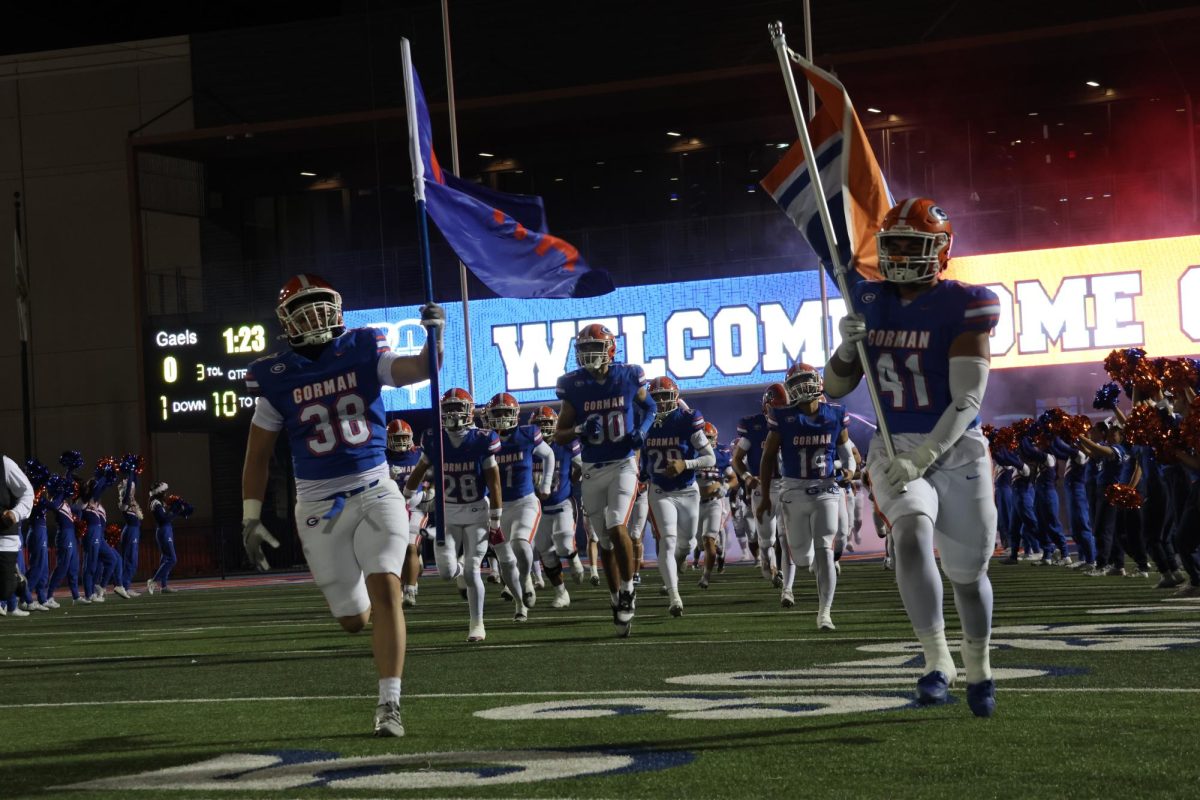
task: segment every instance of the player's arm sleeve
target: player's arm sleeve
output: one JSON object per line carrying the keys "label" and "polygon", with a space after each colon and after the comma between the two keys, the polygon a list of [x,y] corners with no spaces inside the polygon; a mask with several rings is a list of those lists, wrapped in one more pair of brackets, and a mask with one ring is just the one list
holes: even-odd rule
{"label": "player's arm sleeve", "polygon": [[697,457],[692,459],[685,460],[685,466],[689,469],[708,468],[716,465],[716,458],[714,449],[702,431],[692,435],[691,442],[697,453]]}
{"label": "player's arm sleeve", "polygon": [[266,397],[260,395],[255,400],[255,410],[251,422],[255,425],[266,430],[277,432],[284,428],[284,419],[282,415],[270,402]]}
{"label": "player's arm sleeve", "polygon": [[848,440],[838,443],[838,452],[843,468],[852,473],[857,469],[857,461],[855,457],[852,443]]}
{"label": "player's arm sleeve", "polygon": [[949,359],[949,385],[951,400],[929,434],[915,450],[923,452],[925,464],[932,464],[953,446],[975,420],[980,409],[989,374],[989,361],[985,358],[974,356],[960,356]]}
{"label": "player's arm sleeve", "polygon": [[642,417],[638,429],[644,438],[648,434],[656,419],[657,407],[656,403],[643,386],[636,394],[634,399],[635,405],[642,413]]}
{"label": "player's arm sleeve", "polygon": [[539,459],[542,463],[542,475],[540,483],[539,490],[542,494],[548,494],[552,491],[554,478],[555,456],[552,448],[543,441],[539,441],[533,452],[534,457]]}
{"label": "player's arm sleeve", "polygon": [[384,351],[379,352],[376,367],[378,382],[383,386],[396,387],[402,384],[397,383],[393,374],[393,363],[405,357],[389,349]]}

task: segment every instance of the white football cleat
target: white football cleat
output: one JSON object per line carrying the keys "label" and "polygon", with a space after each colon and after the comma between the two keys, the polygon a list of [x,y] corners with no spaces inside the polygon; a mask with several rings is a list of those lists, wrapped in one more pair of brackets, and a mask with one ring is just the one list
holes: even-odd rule
{"label": "white football cleat", "polygon": [[484,641],[486,637],[484,624],[482,620],[470,622],[469,631],[467,641],[472,643]]}
{"label": "white football cleat", "polygon": [[555,596],[549,605],[553,609],[561,609],[570,607],[570,597],[566,589],[565,585],[561,585],[555,588]]}
{"label": "white football cleat", "polygon": [[387,702],[376,706],[374,721],[374,737],[404,737],[405,731],[401,718],[400,707],[398,703]]}
{"label": "white football cleat", "polygon": [[598,587],[600,584],[600,580],[597,570],[593,569],[590,576],[590,582],[593,587]]}
{"label": "white football cleat", "polygon": [[817,626],[820,631],[827,632],[837,630],[831,620],[830,612],[827,610],[823,610],[818,613],[817,618]]}
{"label": "white football cleat", "polygon": [[678,591],[670,592],[669,614],[674,617],[679,617],[683,616],[684,610],[682,601]]}
{"label": "white football cleat", "polygon": [[113,590],[115,594],[125,599],[130,599],[130,595],[125,588],[121,585],[116,585]]}
{"label": "white football cleat", "polygon": [[709,575],[707,571],[705,571],[698,582],[699,589],[705,589],[705,590],[709,588]]}
{"label": "white football cleat", "polygon": [[514,622],[526,622],[528,619],[528,611],[524,604],[520,599],[515,602],[515,609],[513,619]]}
{"label": "white football cleat", "polygon": [[159,585],[155,580],[151,579],[146,582],[146,592],[151,595],[156,594],[159,590]]}
{"label": "white football cleat", "polygon": [[404,587],[402,599],[402,608],[409,609],[416,606],[417,602],[416,592],[410,587]]}
{"label": "white football cleat", "polygon": [[545,581],[542,573],[539,572],[534,575],[533,584],[536,589],[541,590],[545,589]]}
{"label": "white football cleat", "polygon": [[537,597],[533,581],[531,576],[527,576],[523,588],[523,602],[525,607],[530,608],[535,606]]}
{"label": "white football cleat", "polygon": [[570,567],[571,575],[574,582],[578,585],[582,584],[584,569],[579,556],[576,554],[571,557]]}
{"label": "white football cleat", "polygon": [[794,607],[795,603],[793,591],[785,588],[782,592],[780,602],[782,608],[786,609],[790,609]]}

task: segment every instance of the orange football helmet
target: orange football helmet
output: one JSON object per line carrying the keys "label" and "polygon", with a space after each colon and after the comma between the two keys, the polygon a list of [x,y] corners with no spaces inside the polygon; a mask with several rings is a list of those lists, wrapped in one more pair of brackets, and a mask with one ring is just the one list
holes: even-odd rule
{"label": "orange football helmet", "polygon": [[499,393],[493,396],[486,407],[485,416],[488,421],[490,428],[498,432],[505,432],[515,428],[519,423],[520,403],[509,393]]}
{"label": "orange football helmet", "polygon": [[548,406],[542,406],[530,414],[529,423],[536,425],[540,428],[543,438],[552,441],[557,426],[558,414],[554,409]]}
{"label": "orange football helmet", "polygon": [[706,422],[704,428],[704,432],[711,446],[716,447],[718,443],[718,428],[710,422]]}
{"label": "orange football helmet", "polygon": [[276,309],[277,316],[290,343],[294,346],[321,344],[332,340],[344,327],[341,295],[326,281],[318,276],[310,274],[300,274],[291,278],[280,291]]}
{"label": "orange football helmet", "polygon": [[616,341],[615,334],[606,327],[598,323],[594,323],[587,326],[578,333],[575,342],[575,350],[576,362],[580,367],[591,370],[601,370],[614,362],[616,354]]}
{"label": "orange football helmet", "polygon": [[771,408],[785,408],[791,404],[787,389],[783,383],[772,383],[766,390],[763,395],[762,404],[763,414],[768,414]]}
{"label": "orange football helmet", "polygon": [[668,377],[664,376],[650,380],[648,392],[657,405],[657,418],[661,420],[674,411],[679,407],[679,389],[675,381]]}
{"label": "orange football helmet", "polygon": [[464,389],[456,387],[447,390],[443,395],[440,401],[440,410],[443,428],[448,431],[456,432],[465,430],[470,427],[473,418],[474,404],[472,396]]}
{"label": "orange football helmet", "polygon": [[804,363],[796,363],[787,371],[784,383],[788,399],[790,404],[810,402],[820,397],[823,391],[823,382],[820,374],[815,367]]}
{"label": "orange football helmet", "polygon": [[900,202],[886,214],[880,230],[876,235],[880,271],[885,280],[897,284],[928,283],[936,280],[939,273],[947,268],[953,239],[953,230],[947,213],[932,200],[925,198],[910,198]]}
{"label": "orange football helmet", "polygon": [[393,419],[387,425],[387,449],[398,452],[405,452],[413,448],[413,432],[409,424],[402,419]]}

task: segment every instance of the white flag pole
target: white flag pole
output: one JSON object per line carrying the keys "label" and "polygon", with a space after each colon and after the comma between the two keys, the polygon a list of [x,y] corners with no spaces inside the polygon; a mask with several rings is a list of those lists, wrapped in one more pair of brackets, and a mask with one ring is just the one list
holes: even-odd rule
{"label": "white flag pole", "polygon": [[[855,313],[845,276],[845,267],[841,262],[831,216],[803,112],[789,59],[789,53],[781,22],[775,22],[768,25],[772,43],[776,50],[810,178],[811,186],[814,191],[823,232],[828,243],[838,289],[845,301],[847,313]],[[877,419],[879,432],[889,459],[895,459],[895,450],[884,416],[878,387],[862,340],[855,345],[872,405]],[[847,158],[850,144],[848,140],[845,144]]]}
{"label": "white flag pole", "polygon": [[[444,48],[451,143],[451,158],[452,172],[461,178],[457,130],[456,113],[448,4],[450,0],[441,0]],[[465,344],[465,356],[468,391],[474,398],[475,392],[473,370],[473,360],[466,265],[460,260],[458,261]]]}
{"label": "white flag pole", "polygon": [[[824,358],[827,362],[832,353],[831,334],[831,319],[825,271],[821,268],[818,272],[820,301],[822,321],[822,341]],[[813,59],[813,47],[811,5],[811,0],[804,0],[803,5],[806,56],[811,62]],[[815,117],[816,109],[815,90],[811,82],[807,82],[808,117],[810,121]]]}

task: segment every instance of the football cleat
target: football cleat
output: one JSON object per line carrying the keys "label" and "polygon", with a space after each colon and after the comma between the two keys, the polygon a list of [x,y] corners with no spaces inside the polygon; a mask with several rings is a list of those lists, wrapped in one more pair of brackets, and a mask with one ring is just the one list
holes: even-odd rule
{"label": "football cleat", "polygon": [[635,594],[631,591],[620,591],[618,594],[618,600],[615,607],[617,621],[623,623],[628,623],[632,621],[635,611]]}
{"label": "football cleat", "polygon": [[576,585],[581,585],[583,580],[584,570],[581,562],[577,554],[572,556],[570,565],[571,577]]}
{"label": "football cleat", "polygon": [[513,621],[521,623],[528,621],[528,613],[526,608],[523,603],[518,602],[515,606]]}
{"label": "football cleat", "polygon": [[817,627],[819,631],[826,632],[830,632],[836,630],[836,626],[832,623],[830,613],[827,609],[818,613],[817,618]]}
{"label": "football cleat", "polygon": [[677,591],[670,594],[669,614],[677,618],[683,616],[684,612],[682,601]]}
{"label": "football cleat", "polygon": [[600,579],[597,572],[593,571],[590,577],[590,582],[593,587],[599,587],[600,583]]}
{"label": "football cleat", "polygon": [[968,706],[976,717],[985,718],[992,716],[995,710],[995,680],[989,679],[981,682],[967,685],[966,692]]}
{"label": "football cleat", "polygon": [[570,597],[565,587],[561,585],[555,588],[555,596],[549,605],[553,609],[561,609],[570,607]]}
{"label": "football cleat", "polygon": [[717,564],[717,570],[718,574],[724,573],[725,569],[725,557],[723,553],[716,558]]}
{"label": "football cleat", "polygon": [[635,572],[633,577],[632,582],[635,586],[640,585],[641,581],[640,572]]}
{"label": "football cleat", "polygon": [[709,588],[709,576],[707,572],[704,572],[698,582],[699,589],[705,590]]}
{"label": "football cleat", "polygon": [[533,579],[533,584],[536,589],[541,590],[545,589],[545,581],[543,577],[542,573],[538,572]]}
{"label": "football cleat", "polygon": [[402,602],[402,608],[408,609],[416,606],[417,602],[416,592],[412,591],[410,587],[405,587],[403,591]]}
{"label": "football cleat", "polygon": [[794,595],[792,589],[783,589],[780,600],[780,604],[783,609],[790,609],[794,607],[795,603]]}
{"label": "football cleat", "polygon": [[619,609],[618,605],[613,605],[613,622],[618,638],[626,638],[630,635],[632,620],[632,615],[629,619],[622,621],[622,613]]}
{"label": "football cleat", "polygon": [[772,579],[772,584],[774,588],[779,589],[783,588],[784,578],[782,571],[777,571]]}
{"label": "football cleat", "polygon": [[400,707],[398,703],[387,702],[376,706],[374,721],[374,737],[404,737],[405,731],[401,718]]}
{"label": "football cleat", "polygon": [[949,680],[944,672],[934,670],[922,676],[917,682],[916,702],[921,705],[936,705],[948,702]]}
{"label": "football cleat", "polygon": [[510,602],[514,599],[512,594],[509,590],[507,586],[501,589],[500,598],[506,602]]}
{"label": "football cleat", "polygon": [[485,627],[482,620],[478,620],[470,623],[467,641],[471,643],[484,641],[486,637]]}
{"label": "football cleat", "polygon": [[535,606],[536,602],[536,593],[531,576],[527,576],[523,588],[523,602],[526,607],[531,608]]}
{"label": "football cleat", "polygon": [[461,598],[465,600],[468,598],[466,575],[461,570],[456,579],[456,584]]}
{"label": "football cleat", "polygon": [[659,596],[670,596],[670,591],[667,586],[664,584],[659,587]]}

